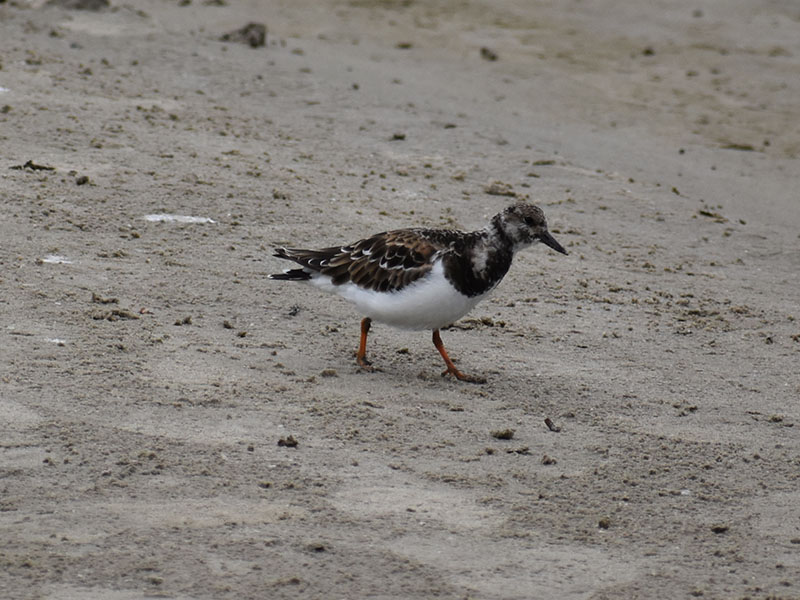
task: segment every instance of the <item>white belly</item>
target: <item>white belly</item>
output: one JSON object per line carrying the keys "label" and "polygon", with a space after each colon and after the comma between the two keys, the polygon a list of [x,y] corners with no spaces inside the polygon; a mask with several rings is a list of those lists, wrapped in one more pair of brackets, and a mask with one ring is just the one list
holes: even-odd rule
{"label": "white belly", "polygon": [[401,290],[393,292],[378,292],[361,288],[349,282],[338,286],[333,285],[327,277],[315,276],[309,282],[326,291],[335,293],[352,302],[360,313],[376,321],[400,328],[414,330],[437,329],[451,324],[466,314],[492,291],[470,298],[457,292],[445,278],[442,263],[438,261],[428,275]]}

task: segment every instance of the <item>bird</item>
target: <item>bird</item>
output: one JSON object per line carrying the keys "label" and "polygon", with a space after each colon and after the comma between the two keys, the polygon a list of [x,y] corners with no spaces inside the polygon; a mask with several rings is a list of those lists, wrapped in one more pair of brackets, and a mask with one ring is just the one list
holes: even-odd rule
{"label": "bird", "polygon": [[539,207],[529,203],[517,202],[493,216],[485,227],[469,232],[448,229],[406,228],[382,232],[348,245],[314,249],[276,247],[273,256],[296,263],[299,267],[285,269],[282,273],[267,275],[270,279],[308,283],[322,290],[336,294],[353,304],[362,315],[360,343],[356,355],[356,363],[366,370],[374,370],[366,355],[367,337],[373,321],[408,330],[432,330],[432,341],[447,366],[442,375],[451,375],[464,382],[487,383],[484,377],[466,374],[459,370],[450,358],[441,339],[440,330],[464,316],[491,293],[507,273],[517,252],[536,243],[541,243],[562,254],[569,254],[549,231],[544,213]]}

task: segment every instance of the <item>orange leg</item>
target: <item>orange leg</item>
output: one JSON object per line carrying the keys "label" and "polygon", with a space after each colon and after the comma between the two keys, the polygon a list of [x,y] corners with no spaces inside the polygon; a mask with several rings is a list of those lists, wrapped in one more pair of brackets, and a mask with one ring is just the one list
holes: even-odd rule
{"label": "orange leg", "polygon": [[357,364],[363,368],[367,369],[371,369],[371,363],[366,358],[366,348],[367,336],[371,326],[371,319],[367,317],[361,321],[361,335],[359,348],[356,355]]}
{"label": "orange leg", "polygon": [[447,369],[442,374],[442,376],[450,374],[462,381],[481,384],[486,383],[486,379],[482,377],[467,375],[458,370],[449,357],[445,349],[438,330],[439,329],[433,330],[432,339],[435,346],[441,355],[447,365]]}

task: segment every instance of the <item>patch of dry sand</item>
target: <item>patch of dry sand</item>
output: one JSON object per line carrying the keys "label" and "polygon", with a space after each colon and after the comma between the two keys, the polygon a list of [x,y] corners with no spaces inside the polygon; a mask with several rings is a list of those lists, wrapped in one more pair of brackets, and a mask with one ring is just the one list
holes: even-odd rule
{"label": "patch of dry sand", "polygon": [[[797,188],[800,13],[790,2],[676,2],[642,5],[615,0],[568,5],[558,2],[170,2],[147,0],[95,12],[68,10],[20,1],[0,4],[0,300],[3,342],[0,352],[0,533],[0,587],[7,598],[604,598],[796,598],[800,593],[798,290],[800,266]],[[305,288],[265,280],[282,264],[269,256],[272,245],[324,246],[354,240],[377,231],[411,225],[476,228],[512,199],[484,191],[494,182],[542,206],[568,258],[538,247],[521,254],[494,296],[442,337],[463,370],[488,376],[486,387],[440,379],[441,363],[427,335],[374,326],[369,350],[379,372],[363,373],[353,363],[359,318],[347,304]],[[218,37],[253,21],[268,25],[266,48],[220,42]],[[151,221],[147,214],[200,218]],[[513,428],[508,441],[490,433]],[[298,447],[276,445],[291,434]]]}

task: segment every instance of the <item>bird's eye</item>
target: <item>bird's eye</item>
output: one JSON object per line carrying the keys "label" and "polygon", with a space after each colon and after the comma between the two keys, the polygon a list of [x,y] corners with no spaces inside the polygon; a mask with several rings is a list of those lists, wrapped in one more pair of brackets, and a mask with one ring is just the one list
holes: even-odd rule
{"label": "bird's eye", "polygon": [[529,226],[533,226],[534,224],[534,219],[531,217],[525,217],[524,220],[525,224]]}

